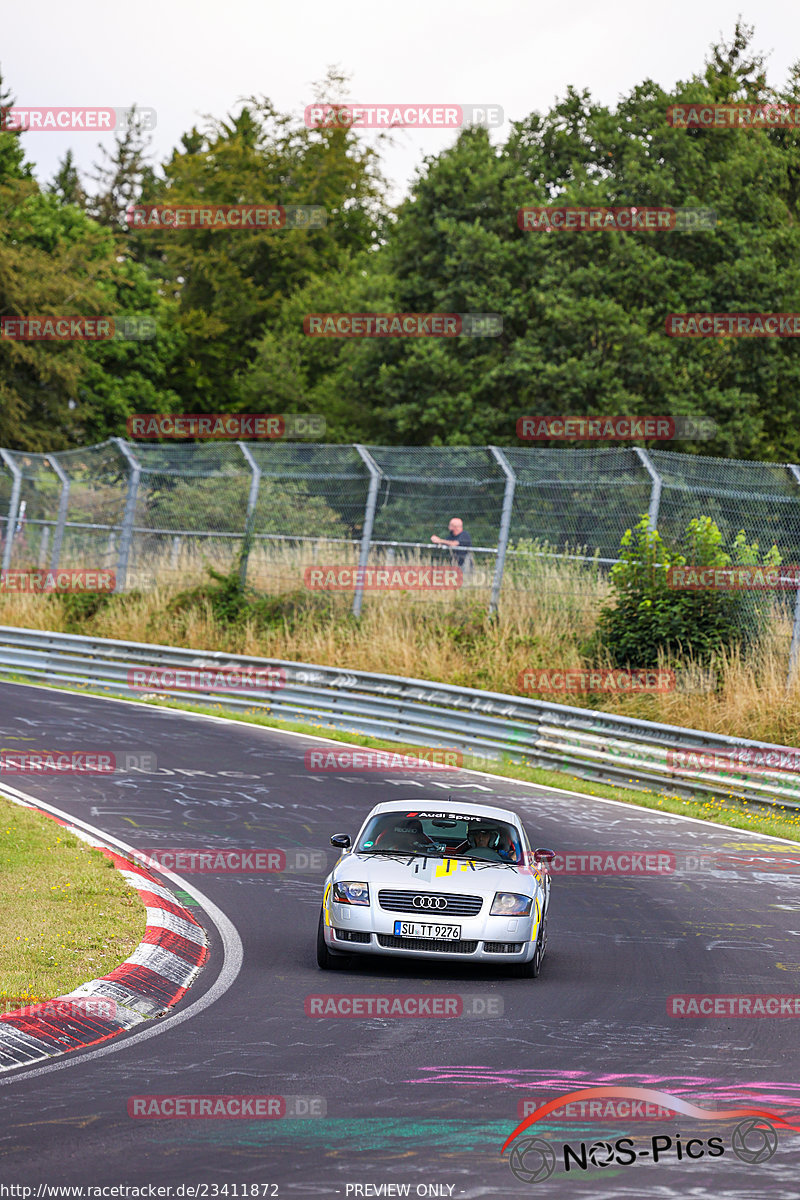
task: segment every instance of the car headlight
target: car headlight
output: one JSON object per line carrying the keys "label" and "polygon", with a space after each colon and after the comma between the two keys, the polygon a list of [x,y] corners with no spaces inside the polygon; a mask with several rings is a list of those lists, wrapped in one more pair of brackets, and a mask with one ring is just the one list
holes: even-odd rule
{"label": "car headlight", "polygon": [[531,910],[532,898],[524,895],[508,892],[498,892],[495,896],[489,915],[514,916],[528,916]]}
{"label": "car headlight", "polygon": [[333,900],[340,903],[368,906],[370,902],[369,895],[369,888],[367,882],[336,882],[333,886]]}

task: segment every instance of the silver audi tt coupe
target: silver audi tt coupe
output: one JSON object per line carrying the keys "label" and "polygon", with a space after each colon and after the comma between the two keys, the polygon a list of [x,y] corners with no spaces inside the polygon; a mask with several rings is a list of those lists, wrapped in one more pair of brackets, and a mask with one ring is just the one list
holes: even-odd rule
{"label": "silver audi tt coupe", "polygon": [[458,801],[422,803],[418,800],[382,803],[372,808],[354,842],[345,833],[331,836],[331,843],[342,852],[325,883],[318,930],[317,959],[321,969],[335,969],[351,965],[356,955],[373,954],[470,961],[511,966],[518,975],[538,977],[546,948],[550,885],[549,865],[555,853],[547,849],[532,849],[519,817],[510,810]]}

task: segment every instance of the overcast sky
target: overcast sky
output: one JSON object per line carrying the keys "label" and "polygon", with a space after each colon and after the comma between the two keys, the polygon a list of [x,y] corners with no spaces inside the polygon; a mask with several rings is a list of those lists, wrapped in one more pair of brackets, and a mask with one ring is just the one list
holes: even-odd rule
{"label": "overcast sky", "polygon": [[[770,83],[782,86],[789,66],[800,57],[800,1],[780,0],[765,6],[750,0],[675,0],[646,4],[639,0],[578,0],[543,4],[536,0],[403,0],[402,4],[378,0],[166,0],[144,3],[37,0],[26,9],[21,3],[5,7],[1,71],[19,106],[142,106],[158,110],[153,149],[159,162],[205,113],[224,118],[249,94],[266,94],[279,109],[299,114],[313,100],[312,87],[335,64],[352,76],[348,99],[363,103],[488,103],[502,105],[507,122],[547,108],[571,85],[589,88],[596,99],[611,104],[648,76],[666,88],[700,70],[712,41],[731,38],[737,14],[756,27],[756,47],[767,54]],[[42,183],[50,178],[69,147],[83,169],[98,158],[96,133],[33,132],[23,136],[26,153]],[[454,132],[405,130],[394,132],[395,147],[386,152],[384,169],[400,196],[425,155],[436,153],[454,140]],[[492,135],[497,141],[509,131],[507,123]],[[110,149],[114,135],[103,135]]]}

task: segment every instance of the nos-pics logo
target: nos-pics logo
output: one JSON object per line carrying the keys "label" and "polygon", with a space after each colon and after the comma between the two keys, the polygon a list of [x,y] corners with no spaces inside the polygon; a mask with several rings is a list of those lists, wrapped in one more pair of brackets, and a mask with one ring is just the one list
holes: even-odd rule
{"label": "nos-pics logo", "polygon": [[503,1145],[502,1154],[514,1143],[509,1159],[510,1169],[517,1179],[528,1184],[544,1181],[554,1174],[560,1163],[565,1174],[612,1166],[630,1166],[640,1160],[658,1162],[670,1159],[677,1161],[698,1161],[705,1158],[719,1158],[727,1152],[722,1136],[685,1138],[679,1133],[654,1135],[639,1145],[630,1137],[557,1145],[538,1136],[516,1139],[537,1121],[565,1105],[579,1100],[622,1097],[650,1102],[697,1119],[724,1120],[740,1118],[731,1135],[730,1149],[737,1158],[749,1164],[761,1164],[771,1159],[777,1150],[778,1140],[775,1126],[800,1133],[800,1128],[774,1112],[753,1108],[710,1110],[701,1108],[673,1095],[646,1088],[608,1087],[584,1089],[560,1096],[542,1106],[520,1123]]}

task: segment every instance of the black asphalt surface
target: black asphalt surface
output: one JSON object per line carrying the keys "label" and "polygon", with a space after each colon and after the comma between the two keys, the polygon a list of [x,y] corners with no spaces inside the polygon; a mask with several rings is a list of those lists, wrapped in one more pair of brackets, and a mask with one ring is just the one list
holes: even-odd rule
{"label": "black asphalt surface", "polygon": [[[551,1178],[530,1184],[516,1180],[499,1148],[520,1120],[518,1103],[609,1082],[681,1093],[705,1108],[737,1107],[747,1095],[761,1107],[800,1113],[800,1019],[710,1018],[680,1020],[666,1015],[669,994],[796,993],[800,982],[800,874],[694,870],[690,861],[671,874],[645,877],[558,876],[554,879],[547,955],[540,979],[520,979],[463,965],[376,959],[338,974],[318,971],[313,950],[325,871],[185,875],[236,928],[245,952],[240,972],[216,1001],[156,1036],[141,1037],[142,1026],[112,1043],[113,1051],[0,1076],[0,1187],[30,1186],[32,1196],[56,1195],[43,1185],[112,1186],[171,1185],[171,1196],[190,1195],[185,1185],[205,1185],[195,1195],[307,1197],[412,1196],[800,1197],[800,1133],[778,1132],[778,1151],[763,1163],[744,1163],[731,1150],[733,1122],[691,1119],[565,1121],[529,1131],[550,1142],[558,1158]],[[159,771],[99,777],[14,777],[9,784],[139,849],[242,847],[325,852],[329,868],[335,860],[329,835],[355,831],[374,802],[403,797],[429,802],[453,795],[505,805],[521,814],[534,843],[561,850],[675,851],[679,857],[742,847],[748,836],[649,811],[464,773],[432,782],[430,776],[311,775],[302,761],[312,739],[192,715],[18,685],[2,684],[2,748],[155,752]],[[305,998],[326,993],[475,995],[502,1002],[503,1014],[482,1019],[315,1019],[304,1015]],[[295,1110],[327,1113],[271,1120],[134,1119],[127,1115],[129,1097],[151,1095],[285,1095]],[[564,1169],[562,1146],[632,1137],[639,1159],[633,1164]],[[206,994],[224,970],[223,938],[201,904],[192,910],[210,933],[211,961],[177,1010],[185,1011]],[[677,1135],[684,1139],[722,1137],[723,1155],[677,1160]],[[673,1137],[672,1151],[652,1162],[653,1136]]]}

